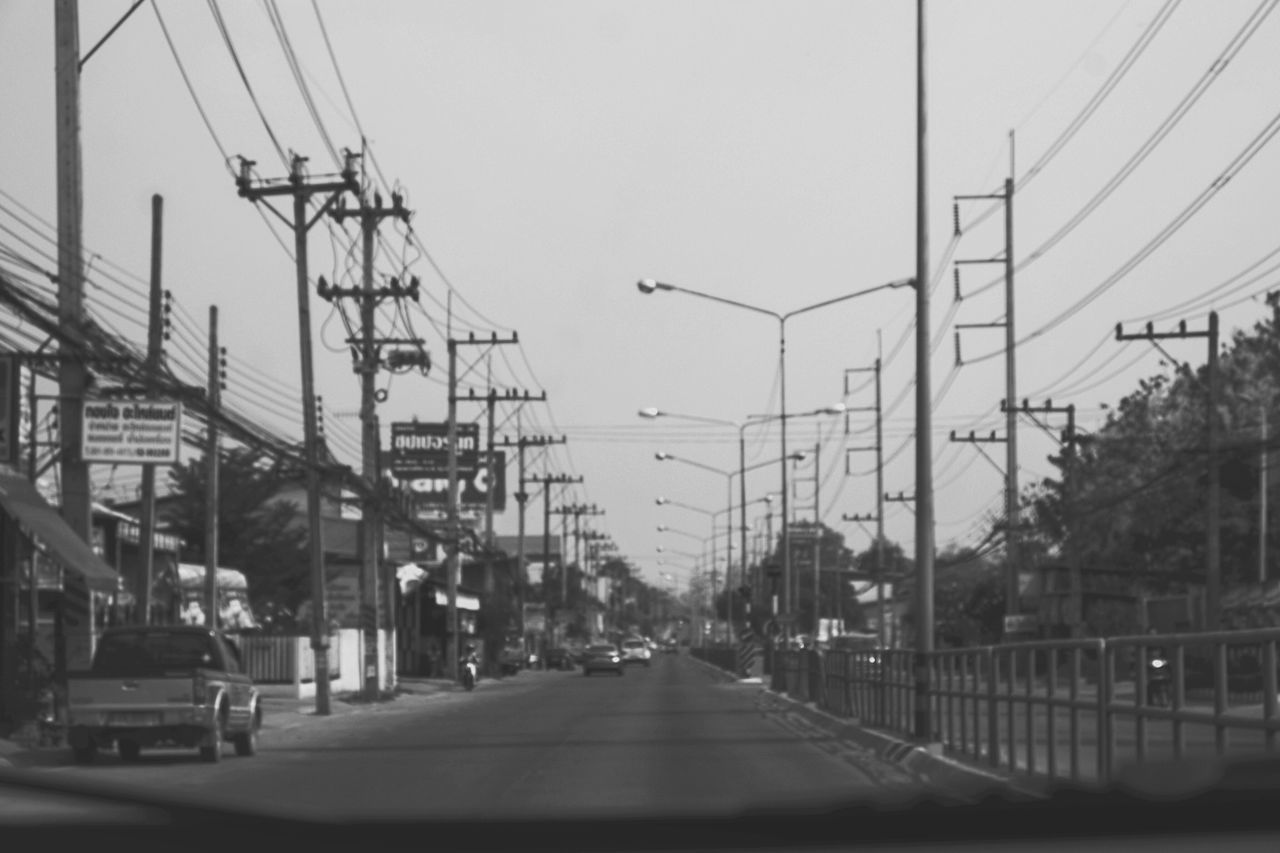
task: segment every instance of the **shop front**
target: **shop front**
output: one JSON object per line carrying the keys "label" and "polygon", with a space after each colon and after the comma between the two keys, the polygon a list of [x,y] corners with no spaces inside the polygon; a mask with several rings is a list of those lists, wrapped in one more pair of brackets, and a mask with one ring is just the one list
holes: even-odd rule
{"label": "shop front", "polygon": [[[400,675],[439,678],[445,676],[445,654],[451,634],[447,625],[448,593],[445,582],[430,577],[425,569],[415,564],[408,564],[397,569],[397,636],[399,645],[397,657]],[[478,616],[480,608],[480,597],[477,591],[460,586],[456,589],[456,603],[460,641],[462,645],[474,643],[483,660],[483,640],[478,634]]]}
{"label": "shop front", "polygon": [[0,589],[0,685],[4,685],[0,711],[13,707],[17,697],[12,691],[35,666],[38,659],[45,662],[53,678],[59,682],[67,670],[89,666],[102,616],[99,602],[111,600],[120,591],[119,576],[63,518],[31,482],[11,468],[0,465],[0,571],[4,572]]}

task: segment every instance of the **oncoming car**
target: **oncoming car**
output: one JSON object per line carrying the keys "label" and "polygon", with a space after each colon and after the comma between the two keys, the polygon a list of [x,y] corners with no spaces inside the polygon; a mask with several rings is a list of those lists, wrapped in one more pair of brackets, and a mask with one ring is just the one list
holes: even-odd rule
{"label": "oncoming car", "polygon": [[624,675],[624,663],[617,647],[611,644],[593,644],[586,649],[583,658],[583,670],[584,676],[589,676],[598,671],[613,672],[619,676]]}
{"label": "oncoming car", "polygon": [[636,638],[623,640],[622,647],[622,658],[624,663],[641,663],[646,667],[650,665],[651,651],[648,644],[644,639]]}

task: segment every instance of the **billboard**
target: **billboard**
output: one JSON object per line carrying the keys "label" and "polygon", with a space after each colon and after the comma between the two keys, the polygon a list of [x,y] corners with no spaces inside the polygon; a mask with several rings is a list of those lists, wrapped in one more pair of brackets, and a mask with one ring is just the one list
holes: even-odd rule
{"label": "billboard", "polygon": [[[477,454],[476,466],[468,475],[459,470],[459,502],[461,507],[483,509],[486,505],[488,492],[493,491],[495,513],[505,510],[505,480],[506,454],[502,451],[494,451],[495,463],[492,473],[485,464],[487,454]],[[406,470],[392,475],[396,481],[393,485],[403,484],[408,488],[417,507],[428,508],[448,508],[448,480],[447,471],[443,473],[432,470]]]}
{"label": "billboard", "polygon": [[[399,422],[391,424],[391,445],[389,453],[389,468],[394,476],[401,479],[447,478],[449,462],[449,434],[448,423]],[[479,450],[479,425],[475,423],[460,423],[456,425],[458,447],[457,461],[459,478],[473,477],[481,461]]]}
{"label": "billboard", "polygon": [[83,461],[119,464],[178,464],[181,417],[181,404],[173,401],[159,400],[114,400],[86,399],[84,403],[81,457]]}

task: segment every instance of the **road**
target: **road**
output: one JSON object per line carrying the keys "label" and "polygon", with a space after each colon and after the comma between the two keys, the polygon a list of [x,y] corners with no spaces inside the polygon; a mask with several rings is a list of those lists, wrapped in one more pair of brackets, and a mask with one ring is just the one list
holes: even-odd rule
{"label": "road", "polygon": [[124,764],[113,754],[101,755],[93,766],[73,766],[64,759],[36,771],[197,797],[210,804],[264,806],[282,814],[360,818],[405,816],[443,818],[493,814],[535,816],[725,813],[756,804],[864,799],[910,790],[916,783],[903,769],[801,723],[766,701],[761,686],[728,681],[700,662],[680,655],[656,657],[649,668],[633,666],[622,677],[574,672],[525,672],[507,679],[482,682],[474,692],[449,691],[281,729],[267,721],[256,757],[237,758],[229,747],[220,764],[201,763],[193,750],[144,752],[137,764]]}

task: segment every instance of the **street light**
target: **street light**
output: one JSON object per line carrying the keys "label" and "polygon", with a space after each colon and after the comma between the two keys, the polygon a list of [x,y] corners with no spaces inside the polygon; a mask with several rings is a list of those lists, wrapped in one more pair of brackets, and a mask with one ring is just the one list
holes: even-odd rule
{"label": "street light", "polygon": [[[745,422],[739,423],[722,419],[668,412],[652,407],[641,408],[638,413],[641,417],[652,419],[666,417],[732,426],[739,431],[740,506],[741,548],[742,553],[741,574],[745,582],[747,567],[746,553],[745,482],[745,431],[748,426],[758,425],[776,420],[782,421],[783,456],[778,460],[782,466],[782,486],[783,544],[784,610],[789,611],[791,607],[790,591],[789,536],[787,530],[787,461],[797,458],[786,454],[785,423],[789,418],[841,414],[847,410],[843,402],[800,413],[768,415],[751,415]],[[727,588],[733,588],[727,576]]]}
{"label": "street light", "polygon": [[[829,299],[784,313],[779,312],[742,302],[650,279],[642,279],[636,283],[641,294],[652,294],[657,291],[680,292],[772,317],[778,321],[779,331],[779,359],[781,430],[782,465],[783,567],[784,577],[790,577],[789,526],[787,500],[788,491],[786,469],[787,444],[786,439],[786,366],[785,355],[786,347],[785,328],[787,320],[795,316],[883,290],[916,286],[916,277],[910,277],[896,280]],[[927,293],[928,287],[918,289]],[[926,283],[928,277],[920,276]],[[918,262],[917,271],[921,268]]]}

